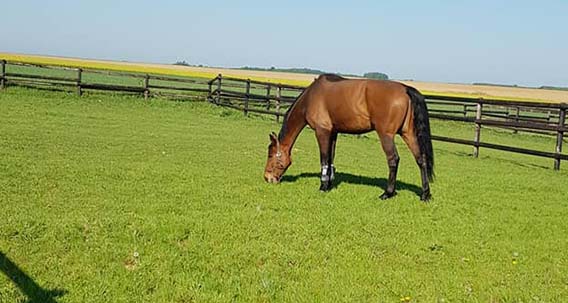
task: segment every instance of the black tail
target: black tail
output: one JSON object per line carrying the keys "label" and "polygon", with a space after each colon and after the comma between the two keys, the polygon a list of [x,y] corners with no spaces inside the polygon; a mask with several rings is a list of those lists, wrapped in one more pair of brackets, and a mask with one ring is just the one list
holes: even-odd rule
{"label": "black tail", "polygon": [[433,182],[434,174],[434,156],[431,138],[431,134],[429,122],[429,116],[424,96],[419,91],[412,87],[407,86],[407,93],[410,97],[413,110],[413,118],[415,134],[417,139],[421,155],[425,157],[427,168],[427,175],[429,180]]}

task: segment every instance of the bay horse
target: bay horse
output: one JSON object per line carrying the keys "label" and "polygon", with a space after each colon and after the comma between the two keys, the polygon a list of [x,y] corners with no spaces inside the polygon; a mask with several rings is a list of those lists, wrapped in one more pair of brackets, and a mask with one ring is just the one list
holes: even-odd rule
{"label": "bay horse", "polygon": [[394,140],[396,134],[401,135],[414,157],[420,169],[422,185],[421,200],[427,202],[431,197],[429,183],[433,181],[434,173],[434,159],[428,114],[424,96],[416,89],[401,83],[387,80],[349,79],[333,74],[322,74],[303,91],[286,113],[280,132],[278,136],[273,132],[269,136],[271,141],[268,150],[268,157],[264,174],[265,181],[272,183],[279,183],[282,176],[291,164],[291,151],[297,137],[306,125],[314,129],[320,151],[321,173],[320,191],[330,191],[335,172],[334,162],[335,150],[338,133],[361,134],[375,130],[378,134],[389,168],[388,186],[379,199],[387,199],[396,195],[396,179],[399,162],[399,157]]}

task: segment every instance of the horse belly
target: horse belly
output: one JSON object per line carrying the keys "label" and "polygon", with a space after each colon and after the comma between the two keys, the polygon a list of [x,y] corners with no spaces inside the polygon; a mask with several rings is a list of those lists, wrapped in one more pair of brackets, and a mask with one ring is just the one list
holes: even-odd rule
{"label": "horse belly", "polygon": [[360,113],[350,113],[352,114],[342,115],[347,118],[335,117],[338,119],[334,119],[333,125],[335,130],[341,133],[360,134],[368,132],[372,130],[372,123],[368,116]]}

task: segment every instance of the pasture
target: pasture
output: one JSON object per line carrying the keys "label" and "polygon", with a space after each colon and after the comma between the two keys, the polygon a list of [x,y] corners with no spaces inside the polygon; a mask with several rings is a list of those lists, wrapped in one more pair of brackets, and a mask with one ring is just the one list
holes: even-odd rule
{"label": "pasture", "polygon": [[[270,131],[278,131],[279,125],[264,116],[243,117],[241,113],[202,102],[174,102],[157,98],[147,102],[138,97],[90,93],[80,98],[71,93],[49,92],[13,87],[0,93],[0,99],[0,302],[277,302],[559,302],[568,296],[568,222],[565,217],[568,212],[568,170],[552,171],[549,160],[483,149],[478,160],[471,157],[471,148],[434,141],[437,179],[432,185],[433,201],[427,205],[419,201],[419,171],[400,137],[396,139],[401,158],[397,196],[391,200],[379,201],[388,169],[375,134],[338,138],[336,187],[330,193],[319,193],[319,155],[313,132],[307,129],[301,134],[292,154],[293,162],[281,185],[266,184],[262,178]],[[544,149],[553,146],[551,138],[484,129],[483,136],[494,142]],[[471,139],[472,127],[455,122],[431,121],[434,134]]]}

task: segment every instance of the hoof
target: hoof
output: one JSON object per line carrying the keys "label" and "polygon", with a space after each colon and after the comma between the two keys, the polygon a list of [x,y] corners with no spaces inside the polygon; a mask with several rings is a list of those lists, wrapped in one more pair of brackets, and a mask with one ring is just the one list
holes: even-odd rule
{"label": "hoof", "polygon": [[382,200],[385,200],[393,197],[397,195],[397,192],[395,191],[391,193],[385,191],[379,198]]}
{"label": "hoof", "polygon": [[420,200],[426,203],[430,202],[430,201],[432,198],[431,194],[428,192],[429,193],[424,193],[421,195],[421,199]]}
{"label": "hoof", "polygon": [[321,183],[319,191],[320,190],[322,192],[327,192],[331,190],[332,186],[331,182],[324,182],[326,183]]}

